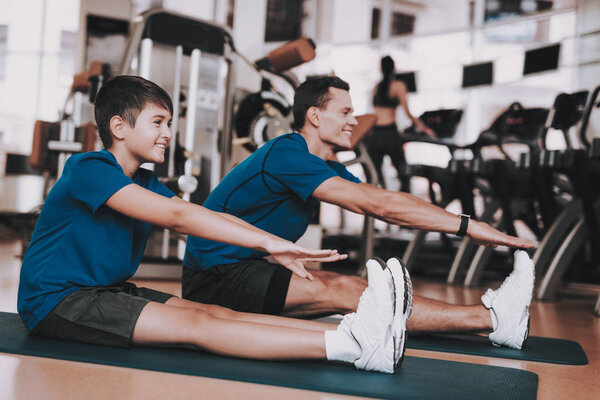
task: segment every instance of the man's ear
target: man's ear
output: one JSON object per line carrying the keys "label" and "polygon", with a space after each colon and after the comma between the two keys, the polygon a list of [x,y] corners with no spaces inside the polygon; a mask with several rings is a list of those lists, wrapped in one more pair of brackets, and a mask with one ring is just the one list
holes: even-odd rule
{"label": "man's ear", "polygon": [[317,108],[315,107],[311,107],[307,110],[306,117],[307,121],[308,121],[313,125],[318,128],[320,124],[319,117],[319,113]]}
{"label": "man's ear", "polygon": [[127,122],[121,117],[117,115],[116,115],[111,118],[111,119],[109,123],[110,130],[112,134],[115,138],[120,140],[124,139],[125,135],[125,131],[126,125],[128,126]]}

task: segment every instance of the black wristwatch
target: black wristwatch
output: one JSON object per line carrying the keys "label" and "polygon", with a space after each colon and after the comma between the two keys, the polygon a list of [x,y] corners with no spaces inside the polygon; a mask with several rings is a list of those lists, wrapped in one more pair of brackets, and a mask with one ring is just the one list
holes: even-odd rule
{"label": "black wristwatch", "polygon": [[459,229],[456,234],[456,236],[463,237],[466,235],[469,221],[470,219],[470,215],[460,213],[459,217],[461,217],[461,223]]}

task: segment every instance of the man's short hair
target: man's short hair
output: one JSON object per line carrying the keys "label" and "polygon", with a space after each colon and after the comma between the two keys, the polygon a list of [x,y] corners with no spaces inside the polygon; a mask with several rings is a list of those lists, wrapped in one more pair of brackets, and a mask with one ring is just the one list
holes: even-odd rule
{"label": "man's short hair", "polygon": [[173,106],[171,98],[161,87],[150,81],[140,77],[128,75],[123,75],[111,78],[102,86],[96,98],[95,103],[94,113],[99,135],[103,144],[104,148],[111,148],[113,141],[110,128],[110,121],[112,117],[119,116],[125,120],[131,127],[135,127],[136,120],[142,110],[149,104],[154,104],[167,110],[173,115]]}
{"label": "man's short hair", "polygon": [[331,87],[349,91],[349,84],[343,80],[336,76],[321,76],[308,79],[297,88],[295,92],[293,109],[294,123],[294,129],[299,130],[304,127],[306,114],[310,107],[316,107],[321,108],[325,107],[328,102],[331,98],[329,91]]}

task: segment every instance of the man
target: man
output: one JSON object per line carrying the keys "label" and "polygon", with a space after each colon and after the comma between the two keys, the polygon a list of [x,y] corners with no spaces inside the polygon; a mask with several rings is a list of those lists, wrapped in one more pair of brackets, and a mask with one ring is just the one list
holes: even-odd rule
{"label": "man", "polygon": [[[113,347],[148,346],[180,346],[224,355],[257,359],[318,359],[352,363],[358,369],[392,373],[402,358],[404,333],[402,329],[403,316],[396,312],[395,299],[403,296],[404,283],[400,275],[392,276],[393,266],[387,272],[374,261],[367,264],[370,283],[356,312],[349,314],[337,325],[265,315],[242,313],[221,307],[184,300],[170,294],[137,286],[127,281],[137,270],[152,224],[173,229],[180,233],[219,240],[268,252],[283,265],[295,271],[304,271],[304,262],[308,259],[331,261],[344,258],[335,251],[306,249],[255,228],[236,219],[181,200],[159,182],[152,172],[139,167],[145,162],[162,163],[171,137],[172,102],[167,93],[152,82],[136,76],[118,76],[106,82],[95,100],[95,116],[104,150],[73,155],[67,162],[63,173],[46,199],[21,268],[17,308],[26,328],[34,335]],[[388,335],[392,323],[395,328],[393,335]]]}
{"label": "man", "polygon": [[[484,223],[457,216],[407,193],[389,191],[361,182],[339,163],[330,160],[336,149],[349,147],[353,128],[356,124],[348,84],[337,77],[329,76],[307,80],[296,90],[293,112],[297,133],[280,136],[270,141],[232,170],[214,190],[204,204],[208,209],[231,214],[256,227],[292,241],[297,240],[307,228],[311,212],[317,200],[332,203],[354,212],[374,216],[389,223],[424,230],[467,235],[480,244],[491,246],[501,245],[522,248],[534,247],[530,242],[504,234]],[[294,275],[287,269],[264,260],[265,253],[188,236],[183,275],[183,297],[190,300],[221,305],[235,310],[303,317],[354,311],[367,282],[362,278],[323,271]],[[425,298],[415,297],[412,316],[408,323],[408,330],[431,332],[450,331],[497,332],[490,337],[494,343],[520,347],[527,334],[528,310],[533,286],[532,271],[533,265],[523,251],[521,256],[515,258],[515,271],[499,290],[486,295],[482,305],[456,306]],[[516,340],[512,333],[499,337],[498,332],[518,332]]]}

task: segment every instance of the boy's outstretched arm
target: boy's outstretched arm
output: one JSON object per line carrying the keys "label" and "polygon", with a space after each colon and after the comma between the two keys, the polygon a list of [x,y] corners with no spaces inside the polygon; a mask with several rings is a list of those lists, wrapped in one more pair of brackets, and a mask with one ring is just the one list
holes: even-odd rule
{"label": "boy's outstretched arm", "polygon": [[[314,190],[313,196],[320,200],[337,205],[354,212],[371,215],[389,223],[429,231],[433,231],[454,234],[459,230],[461,219],[452,213],[410,194],[382,189],[366,183],[357,184],[338,177],[332,177],[325,181]],[[493,228],[487,224],[479,221],[471,220],[468,225],[467,235],[478,244],[488,246],[506,246],[522,248],[531,248],[536,245],[529,241],[516,237],[510,236]]]}
{"label": "boy's outstretched arm", "polygon": [[319,250],[307,249],[263,231],[255,227],[251,228],[239,222],[198,205],[186,202],[176,198],[169,199],[133,184],[124,187],[111,196],[106,202],[107,206],[125,215],[169,229],[180,233],[267,252],[273,256],[276,261],[301,277],[312,280],[312,276],[305,268],[305,263],[309,261],[318,261],[325,262],[341,260],[347,256],[338,254],[336,250]]}

